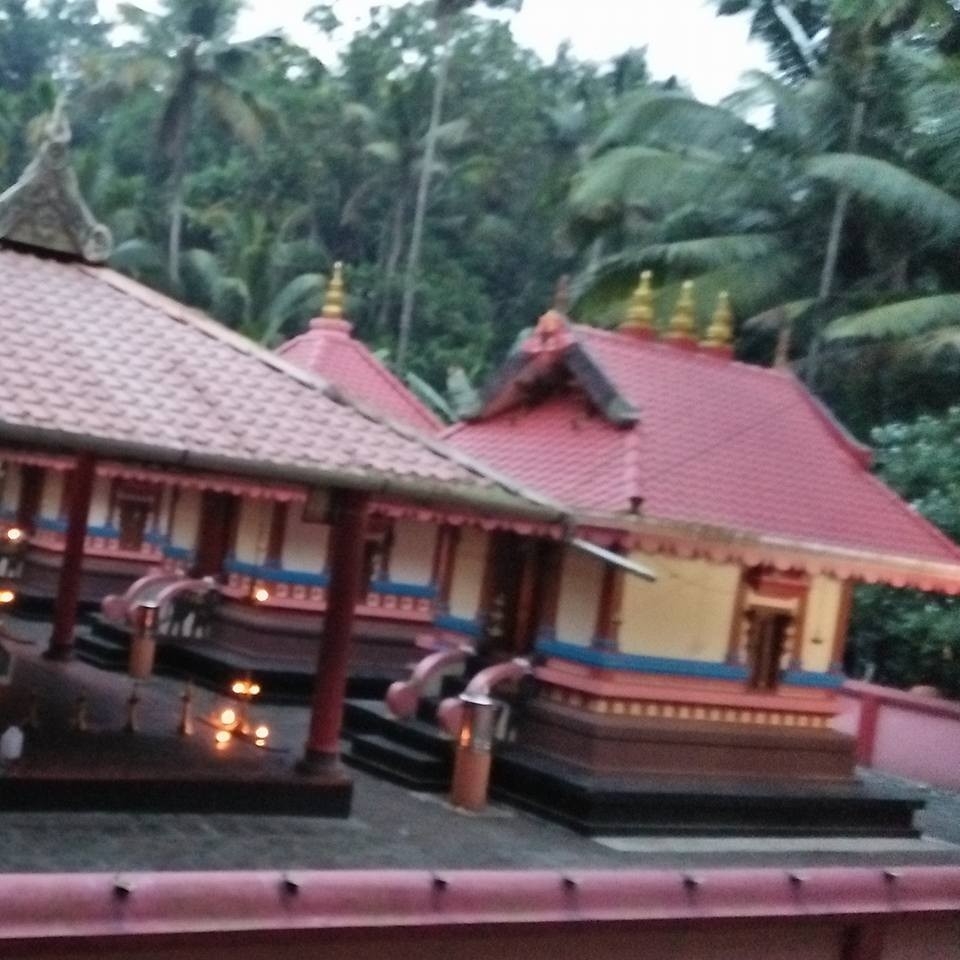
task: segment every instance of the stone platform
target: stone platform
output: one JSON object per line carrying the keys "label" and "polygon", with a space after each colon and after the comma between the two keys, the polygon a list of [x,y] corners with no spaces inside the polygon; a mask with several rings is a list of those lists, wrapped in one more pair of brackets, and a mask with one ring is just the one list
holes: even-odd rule
{"label": "stone platform", "polygon": [[918,837],[913,816],[924,807],[924,797],[916,791],[885,785],[867,784],[854,780],[835,784],[694,777],[598,775],[532,750],[506,746],[496,753],[493,771],[493,793],[498,798],[583,833],[594,835],[726,835],[892,837]]}

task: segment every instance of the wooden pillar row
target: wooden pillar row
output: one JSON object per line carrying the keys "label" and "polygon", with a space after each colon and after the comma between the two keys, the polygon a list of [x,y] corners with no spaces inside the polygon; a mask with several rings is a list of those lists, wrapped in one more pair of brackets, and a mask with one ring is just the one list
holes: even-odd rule
{"label": "wooden pillar row", "polygon": [[95,476],[96,460],[92,455],[84,453],[78,456],[76,465],[64,480],[69,486],[67,529],[54,611],[53,628],[48,648],[45,654],[49,659],[66,660],[72,656],[86,534]]}

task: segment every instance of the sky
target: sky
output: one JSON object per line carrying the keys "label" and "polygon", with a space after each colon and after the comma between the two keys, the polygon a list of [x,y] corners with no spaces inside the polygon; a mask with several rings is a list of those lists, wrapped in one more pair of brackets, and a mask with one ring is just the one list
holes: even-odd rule
{"label": "sky", "polygon": [[[647,46],[649,66],[654,77],[660,79],[675,74],[690,85],[698,97],[713,103],[734,90],[742,73],[765,66],[763,46],[748,39],[748,22],[742,17],[717,17],[709,0],[524,0],[523,9],[509,18],[516,40],[549,60],[562,42],[570,39],[575,55],[584,60],[606,61],[630,47]],[[323,59],[331,58],[315,29],[302,25],[303,14],[316,0],[251,0],[238,26],[243,35],[250,36],[282,28],[295,40],[314,50]],[[333,0],[334,11],[344,25],[333,40],[341,45],[352,31],[363,25],[373,0]],[[403,0],[379,0],[381,5],[398,5]]]}

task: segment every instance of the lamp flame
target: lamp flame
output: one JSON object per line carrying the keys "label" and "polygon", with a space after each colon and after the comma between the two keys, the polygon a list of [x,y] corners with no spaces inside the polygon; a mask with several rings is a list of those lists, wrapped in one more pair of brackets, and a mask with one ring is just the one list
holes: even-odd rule
{"label": "lamp flame", "polygon": [[264,603],[270,599],[270,592],[264,587],[259,587],[254,591],[253,596],[254,600],[259,603]]}
{"label": "lamp flame", "polygon": [[24,532],[20,528],[12,527],[7,530],[5,535],[8,540],[12,542],[18,542],[23,538]]}
{"label": "lamp flame", "polygon": [[2,589],[0,592],[0,605],[4,604],[8,604],[12,602],[16,599],[16,595],[14,591],[10,589]]}
{"label": "lamp flame", "polygon": [[225,708],[220,715],[220,721],[223,726],[231,726],[236,723],[237,717],[236,712],[230,708]]}

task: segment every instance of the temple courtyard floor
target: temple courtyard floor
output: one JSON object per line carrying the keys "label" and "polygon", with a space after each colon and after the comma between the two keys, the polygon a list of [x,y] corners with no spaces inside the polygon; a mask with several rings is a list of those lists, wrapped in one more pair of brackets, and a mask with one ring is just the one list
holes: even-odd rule
{"label": "temple courtyard floor", "polygon": [[[589,838],[496,803],[480,814],[467,814],[450,809],[442,796],[416,793],[356,771],[349,772],[355,784],[351,817],[284,816],[264,813],[220,814],[121,812],[30,811],[0,812],[0,872],[394,868],[543,868],[834,866],[960,865],[960,794],[928,789],[928,804],[919,821],[922,839],[816,838],[619,837]],[[22,717],[32,697],[40,725],[29,737],[24,761],[51,772],[50,790],[65,789],[56,781],[57,766],[96,756],[98,763],[123,763],[126,770],[166,770],[187,756],[192,768],[212,777],[224,761],[240,771],[290,771],[298,758],[306,734],[308,715],[306,707],[251,705],[250,718],[271,728],[268,751],[236,740],[217,750],[213,727],[203,720],[229,704],[209,691],[195,690],[196,731],[190,739],[176,736],[184,684],[159,676],[138,686],[138,732],[124,733],[132,680],[79,662],[51,663],[41,657],[49,628],[45,624],[5,617],[6,646],[17,658],[11,685],[0,689],[0,728]],[[77,734],[70,725],[80,696],[85,697],[89,731]]]}

